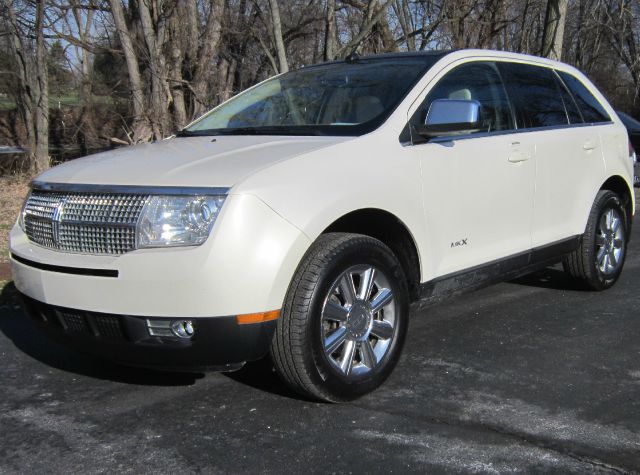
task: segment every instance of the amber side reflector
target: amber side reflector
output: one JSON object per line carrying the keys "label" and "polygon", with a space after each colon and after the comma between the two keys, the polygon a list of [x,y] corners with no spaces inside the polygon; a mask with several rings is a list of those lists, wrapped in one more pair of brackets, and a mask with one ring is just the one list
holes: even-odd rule
{"label": "amber side reflector", "polygon": [[275,310],[273,311],[240,315],[237,316],[237,323],[240,325],[258,323],[265,322],[278,319],[280,315],[280,310]]}

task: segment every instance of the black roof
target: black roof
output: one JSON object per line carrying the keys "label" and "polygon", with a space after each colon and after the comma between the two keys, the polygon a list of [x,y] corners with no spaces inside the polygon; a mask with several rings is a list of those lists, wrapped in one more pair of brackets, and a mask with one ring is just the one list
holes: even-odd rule
{"label": "black roof", "polygon": [[382,59],[405,58],[411,58],[416,57],[418,58],[427,56],[430,57],[442,57],[456,50],[431,50],[429,51],[417,51],[397,52],[383,53],[371,55],[363,56],[359,56],[359,59]]}
{"label": "black roof", "polygon": [[399,52],[383,53],[363,56],[355,55],[351,55],[345,59],[342,59],[330,61],[303,66],[302,69],[312,68],[332,64],[339,64],[343,63],[358,64],[358,62],[382,61],[389,60],[429,59],[429,62],[432,63],[434,59],[442,57],[456,50],[432,50],[430,51],[421,51]]}

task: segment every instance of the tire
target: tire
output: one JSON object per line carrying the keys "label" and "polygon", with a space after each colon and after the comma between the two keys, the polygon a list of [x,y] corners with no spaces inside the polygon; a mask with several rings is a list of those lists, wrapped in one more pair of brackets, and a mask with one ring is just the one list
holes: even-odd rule
{"label": "tire", "polygon": [[386,380],[398,361],[407,331],[409,302],[406,278],[398,260],[388,247],[378,240],[363,235],[342,233],[329,233],[320,236],[307,253],[298,268],[290,285],[271,345],[271,357],[277,372],[287,385],[305,397],[328,402],[342,402],[352,400],[371,392]]}
{"label": "tire", "polygon": [[563,263],[565,271],[582,283],[587,289],[599,291],[607,289],[614,285],[621,273],[626,255],[628,238],[629,218],[620,197],[614,192],[606,190],[600,190],[597,195],[588,218],[586,229],[579,248],[564,258]]}

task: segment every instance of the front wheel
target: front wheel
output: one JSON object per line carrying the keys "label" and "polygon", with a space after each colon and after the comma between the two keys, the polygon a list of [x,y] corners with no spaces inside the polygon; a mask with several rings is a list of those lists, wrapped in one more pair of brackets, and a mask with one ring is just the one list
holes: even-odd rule
{"label": "front wheel", "polygon": [[321,236],[313,245],[301,263],[291,284],[272,343],[271,354],[276,370],[288,385],[305,396],[331,402],[350,401],[373,390],[385,381],[393,369],[400,355],[406,333],[408,316],[408,294],[405,276],[397,259],[390,249],[381,242],[368,236],[343,233],[330,233]]}
{"label": "front wheel", "polygon": [[591,290],[603,290],[612,286],[617,280],[622,270],[626,256],[628,233],[628,220],[625,208],[618,195],[608,190],[602,190],[597,195],[590,214],[580,247],[565,258],[563,263],[565,270]]}

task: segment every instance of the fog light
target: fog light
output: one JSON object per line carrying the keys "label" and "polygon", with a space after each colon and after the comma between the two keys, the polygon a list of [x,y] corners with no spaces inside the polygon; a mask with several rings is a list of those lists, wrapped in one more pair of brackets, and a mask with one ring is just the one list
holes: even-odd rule
{"label": "fog light", "polygon": [[191,338],[195,332],[193,322],[189,320],[180,320],[176,321],[171,321],[171,329],[173,333],[177,336],[181,338]]}
{"label": "fog light", "polygon": [[146,320],[149,333],[152,336],[159,337],[172,338],[189,339],[195,334],[195,326],[193,320],[172,320],[164,318],[147,318]]}

